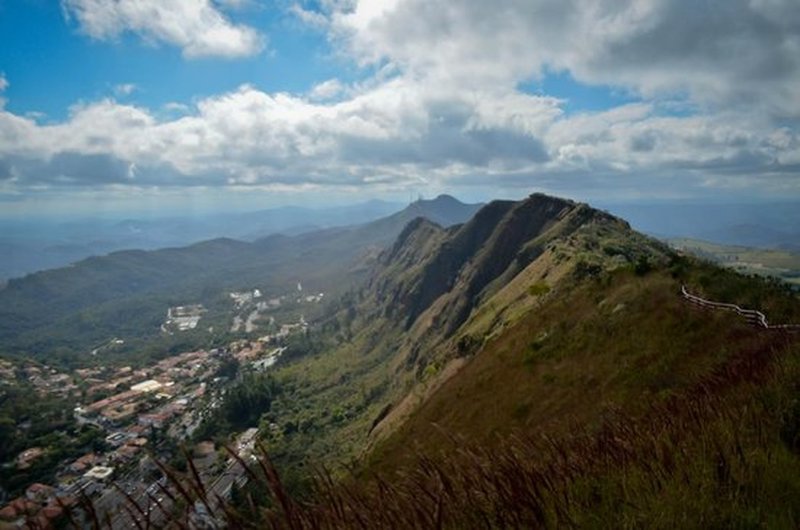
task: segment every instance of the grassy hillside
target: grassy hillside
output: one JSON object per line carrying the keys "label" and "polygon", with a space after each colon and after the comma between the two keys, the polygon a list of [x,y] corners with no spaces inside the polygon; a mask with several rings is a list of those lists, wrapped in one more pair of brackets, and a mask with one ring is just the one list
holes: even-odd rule
{"label": "grassy hillside", "polygon": [[320,487],[314,504],[296,506],[290,517],[278,509],[265,516],[275,521],[300,521],[294,527],[434,528],[797,528],[800,517],[797,386],[800,369],[797,346],[780,342],[741,353],[686,389],[649,407],[645,414],[632,416],[610,409],[591,426],[572,425],[568,435],[516,430],[489,446],[456,436],[441,444],[441,454],[417,458],[396,474]]}
{"label": "grassy hillside", "polygon": [[[355,478],[321,483],[311,505],[298,505],[293,515],[300,526],[389,528],[540,527],[796,527],[800,514],[795,495],[800,491],[796,402],[800,364],[797,336],[754,328],[732,313],[697,309],[681,297],[681,285],[705,297],[763,310],[772,322],[800,322],[800,301],[784,284],[746,276],[675,254],[661,244],[634,232],[620,220],[573,203],[561,203],[536,230],[524,233],[531,223],[518,213],[542,198],[532,197],[527,204],[491,204],[466,225],[448,231],[420,220],[408,228],[385,256],[357,310],[367,323],[344,350],[294,365],[295,376],[305,370],[321,380],[330,368],[345,386],[331,384],[321,401],[354,403],[351,419],[340,428],[322,432],[331,454],[351,454],[366,443]],[[352,399],[359,384],[370,401]],[[267,515],[285,523],[288,514],[278,510]],[[418,308],[413,323],[403,318],[409,308]],[[511,237],[521,221],[523,237]]]}
{"label": "grassy hillside", "polygon": [[523,202],[498,201],[488,205],[466,224],[445,229],[422,218],[409,223],[392,246],[380,255],[365,286],[340,301],[326,321],[309,337],[309,346],[285,358],[274,374],[283,382],[284,394],[262,424],[274,457],[285,468],[320,459],[330,463],[350,463],[386,435],[475,354],[478,348],[568,286],[606,270],[633,270],[639,262],[668,263],[668,248],[632,232],[624,222],[571,201],[536,195]]}
{"label": "grassy hillside", "polygon": [[781,287],[681,258],[646,273],[623,269],[586,278],[559,292],[487,343],[432,393],[366,457],[357,478],[319,482],[312,501],[264,512],[263,516],[288,527],[362,528],[562,528],[796,528],[800,520],[800,407],[800,343],[797,336],[750,327],[732,313],[698,310],[679,297],[683,282],[711,297],[746,285],[759,292],[766,307],[783,308],[787,317],[800,320],[800,303]]}
{"label": "grassy hillside", "polygon": [[[245,517],[235,510],[226,514],[234,527],[326,528],[796,528],[800,520],[800,336],[754,328],[732,313],[703,310],[690,305],[680,295],[681,284],[707,296],[743,304],[754,300],[792,320],[800,321],[800,302],[782,285],[748,277],[686,258],[675,257],[670,262],[649,268],[619,267],[576,277],[575,268],[548,292],[533,288],[527,295],[541,299],[537,305],[490,337],[477,351],[424,375],[413,391],[424,395],[416,406],[358,462],[349,462],[355,474],[303,472],[317,477],[305,500],[292,500],[284,487],[294,487],[295,472],[285,473],[283,483],[269,466],[254,472],[257,502],[270,495],[267,507]],[[325,443],[289,434],[282,441],[309,442],[313,462],[330,462],[325,456],[357,451],[372,426],[365,411],[380,412],[371,402],[393,383],[381,379],[392,353],[362,342],[387,324],[375,321],[346,348],[300,360],[282,369],[301,388],[297,414],[309,405],[330,407],[320,418],[335,416],[340,428],[316,433]],[[281,464],[280,441],[267,438],[267,452]],[[397,345],[401,333],[387,340]]]}
{"label": "grassy hillside", "polygon": [[[427,455],[450,445],[448,435],[460,436],[484,445],[492,445],[518,430],[554,434],[567,432],[575,426],[597,423],[606,413],[621,410],[638,418],[655,404],[687,389],[742,352],[765,348],[775,342],[776,335],[750,326],[730,313],[701,312],[681,298],[680,283],[705,278],[700,272],[681,280],[662,269],[639,276],[627,269],[546,295],[548,299],[502,332],[491,337],[470,362],[453,375],[393,434],[373,451],[369,461],[378,469],[395,468],[403,459],[414,458],[410,446]],[[791,316],[800,322],[800,312],[795,301]]]}

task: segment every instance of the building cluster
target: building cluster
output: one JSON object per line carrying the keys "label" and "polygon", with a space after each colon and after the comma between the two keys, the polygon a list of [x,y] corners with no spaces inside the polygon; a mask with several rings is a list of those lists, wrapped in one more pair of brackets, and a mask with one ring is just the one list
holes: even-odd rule
{"label": "building cluster", "polygon": [[67,398],[78,395],[80,391],[73,376],[46,365],[32,362],[27,362],[18,367],[5,360],[0,360],[0,385],[15,385],[20,378],[31,384],[39,395],[52,394],[62,398]]}
{"label": "building cluster", "polygon": [[257,341],[266,344],[282,344],[290,335],[298,333],[306,333],[309,326],[307,322],[302,315],[301,315],[296,323],[286,324],[282,324],[276,333],[265,335],[257,339]]}
{"label": "building cluster", "polygon": [[161,329],[167,332],[171,329],[176,329],[179,331],[186,331],[196,328],[202,316],[206,311],[205,307],[200,304],[192,304],[194,305],[178,306],[168,308],[166,319]]}
{"label": "building cluster", "polygon": [[229,293],[230,298],[233,299],[236,309],[239,309],[243,306],[252,302],[257,299],[261,298],[262,294],[260,290],[256,288],[251,291],[237,292],[233,292]]}
{"label": "building cluster", "polygon": [[320,293],[303,296],[297,299],[297,303],[321,303],[324,297],[324,293]]}
{"label": "building cluster", "polygon": [[[73,410],[77,423],[94,425],[106,432],[104,452],[89,452],[69,462],[64,462],[55,474],[56,482],[53,486],[45,485],[52,494],[46,499],[31,499],[30,490],[25,498],[13,499],[0,509],[0,529],[3,525],[13,527],[18,522],[35,520],[43,528],[52,528],[58,498],[96,497],[109,492],[111,480],[141,475],[148,458],[143,458],[157,433],[179,440],[186,439],[199,424],[204,414],[204,405],[189,406],[204,397],[209,382],[213,382],[222,359],[228,353],[218,350],[188,352],[162,360],[151,366],[137,370],[127,367],[112,369],[101,366],[76,370],[68,377],[84,388],[85,403],[78,404]],[[48,451],[42,447],[30,447],[19,454],[14,463],[17,469],[27,469]],[[22,367],[29,379],[49,375],[51,370],[43,367],[33,370]]]}
{"label": "building cluster", "polygon": [[65,515],[65,510],[77,503],[77,496],[64,493],[49,485],[38,483],[34,483],[27,488],[24,494],[12,500],[0,509],[0,528],[20,528],[24,526],[43,529],[54,528],[61,525]]}
{"label": "building cluster", "polygon": [[[10,500],[0,507],[0,529],[21,527],[34,521],[39,528],[52,528],[63,524],[64,508],[85,495],[102,504],[113,505],[108,499],[120,495],[119,502],[125,499],[110,485],[124,483],[132,491],[148,491],[148,477],[158,470],[148,455],[153,454],[160,459],[173,456],[162,451],[163,441],[169,439],[179,443],[189,438],[201,424],[222,402],[224,391],[223,363],[235,358],[239,365],[263,371],[274,365],[285,350],[284,340],[291,335],[308,331],[308,324],[301,315],[297,322],[281,325],[275,333],[251,341],[243,340],[233,342],[225,350],[193,351],[169,357],[148,366],[136,368],[130,366],[114,367],[99,365],[61,372],[46,365],[29,362],[18,364],[0,359],[0,386],[24,379],[41,394],[63,397],[66,403],[74,404],[73,415],[78,424],[92,425],[104,432],[103,447],[58,464],[53,485],[33,483],[24,495]],[[169,308],[168,323],[180,330],[196,326],[204,309],[201,305]],[[18,455],[12,465],[19,470],[28,469],[49,452],[47,447],[28,447]],[[242,454],[252,454],[256,432],[253,428],[243,435],[238,448]],[[224,473],[214,482],[223,496],[228,495],[232,479]],[[262,295],[257,289],[249,293],[231,293],[250,298],[251,302]],[[257,303],[273,307],[280,307],[283,297]],[[241,477],[238,471],[231,476]]]}
{"label": "building cluster", "polygon": [[75,416],[79,423],[90,423],[109,430],[126,429],[130,434],[130,438],[138,438],[141,431],[150,428],[162,429],[174,420],[183,417],[191,403],[204,395],[207,380],[212,379],[220,364],[220,352],[195,351],[188,352],[162,360],[150,367],[128,373],[125,367],[116,373],[121,376],[107,383],[114,388],[127,387],[127,389],[87,404],[75,408]]}

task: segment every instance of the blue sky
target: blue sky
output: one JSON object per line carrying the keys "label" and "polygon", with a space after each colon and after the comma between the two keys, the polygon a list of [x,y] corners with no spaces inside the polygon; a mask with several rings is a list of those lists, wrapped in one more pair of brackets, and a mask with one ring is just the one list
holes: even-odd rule
{"label": "blue sky", "polygon": [[[332,78],[352,82],[364,79],[374,72],[374,68],[361,68],[346,57],[336,53],[329,44],[324,32],[304,25],[286,9],[287,3],[254,4],[231,13],[230,19],[263,29],[269,36],[268,48],[261,53],[236,60],[214,57],[186,61],[178,48],[163,45],[145,43],[135,35],[123,34],[110,43],[93,40],[82,35],[75,21],[66,19],[63,8],[56,2],[41,0],[0,1],[0,35],[4,35],[0,58],[5,77],[15,80],[6,93],[8,100],[7,109],[18,114],[41,113],[44,121],[60,121],[68,118],[68,108],[78,102],[113,97],[125,102],[156,109],[170,103],[190,103],[195,99],[233,90],[246,83],[268,92],[304,93],[311,87]],[[585,84],[575,81],[568,71],[549,72],[541,78],[520,83],[519,90],[529,93],[549,95],[564,99],[565,112],[598,111],[636,101],[637,97],[623,89],[610,86]],[[131,93],[125,95],[115,88],[135,85]]]}
{"label": "blue sky", "polygon": [[0,215],[89,212],[100,207],[127,211],[190,208],[216,209],[221,201],[244,209],[290,203],[326,203],[447,192],[473,200],[543,191],[589,200],[764,200],[800,198],[800,21],[792,2],[709,1],[704,11],[664,0],[639,0],[628,3],[501,0],[496,4],[465,0],[325,0],[320,2],[239,0],[0,0]]}
{"label": "blue sky", "polygon": [[[248,24],[266,29],[270,37],[267,49],[255,55],[234,60],[218,57],[184,60],[180,49],[162,44],[148,44],[133,33],[123,34],[111,42],[97,41],[82,35],[76,21],[66,19],[58,2],[43,0],[0,1],[0,33],[4,42],[0,52],[0,63],[6,78],[14,80],[6,95],[9,100],[7,108],[15,113],[42,112],[51,120],[64,120],[67,116],[69,107],[79,101],[90,101],[106,97],[117,97],[123,101],[153,108],[172,102],[190,103],[194,99],[232,90],[243,84],[251,84],[265,91],[303,92],[310,86],[333,77],[357,78],[363,74],[353,65],[332,55],[323,32],[304,26],[284,10],[269,6],[253,6],[230,14],[231,20],[246,20]],[[135,84],[136,90],[124,97],[113,89],[126,84]]]}

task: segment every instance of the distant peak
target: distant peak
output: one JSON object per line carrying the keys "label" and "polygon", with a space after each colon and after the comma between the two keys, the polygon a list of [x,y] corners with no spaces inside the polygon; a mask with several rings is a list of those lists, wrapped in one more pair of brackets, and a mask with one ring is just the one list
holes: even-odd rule
{"label": "distant peak", "polygon": [[540,201],[555,202],[562,203],[566,205],[576,205],[575,201],[566,198],[558,197],[539,192],[535,192],[529,195],[528,200],[533,201]]}
{"label": "distant peak", "polygon": [[441,194],[432,199],[425,199],[421,197],[416,201],[415,200],[414,204],[442,204],[446,203],[453,204],[465,204],[460,201],[454,197],[448,194]]}

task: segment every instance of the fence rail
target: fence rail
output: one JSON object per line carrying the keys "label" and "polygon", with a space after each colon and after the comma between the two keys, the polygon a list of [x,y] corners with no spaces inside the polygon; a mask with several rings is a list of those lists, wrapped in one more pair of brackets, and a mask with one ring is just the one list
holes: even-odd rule
{"label": "fence rail", "polygon": [[793,331],[800,331],[800,324],[770,324],[767,319],[766,315],[760,311],[743,308],[737,305],[729,303],[716,302],[699,297],[688,292],[685,285],[681,285],[681,291],[682,295],[686,300],[695,305],[706,308],[726,310],[734,312],[743,317],[749,322],[759,327],[766,329],[773,329]]}

